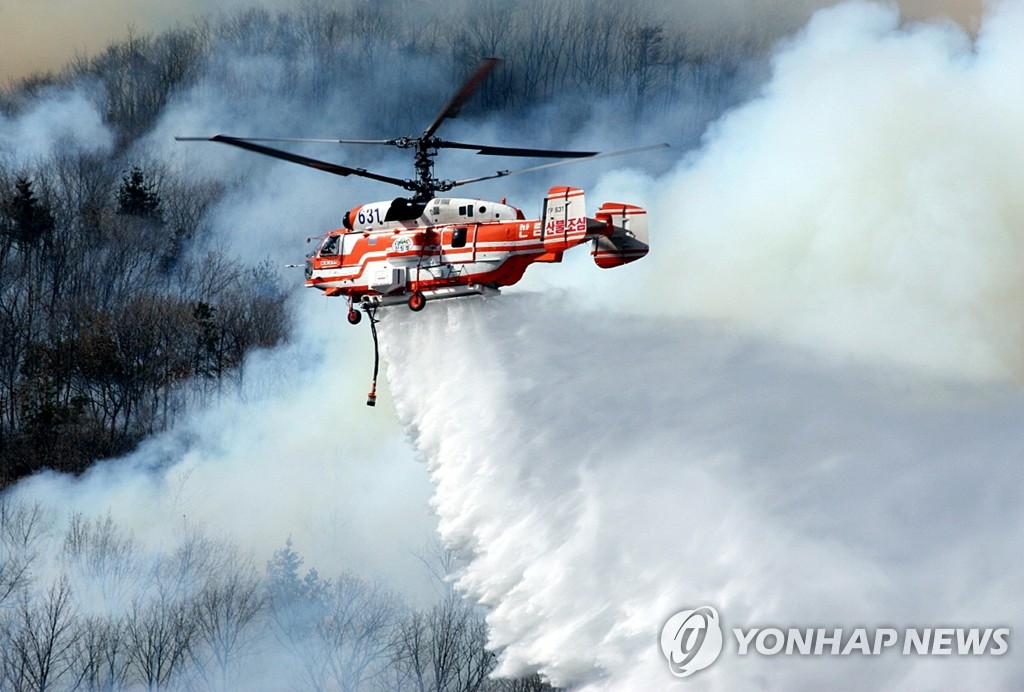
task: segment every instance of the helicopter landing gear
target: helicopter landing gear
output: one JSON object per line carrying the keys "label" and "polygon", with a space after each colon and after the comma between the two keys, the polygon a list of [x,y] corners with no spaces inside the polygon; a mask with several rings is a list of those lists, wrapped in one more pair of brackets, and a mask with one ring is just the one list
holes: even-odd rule
{"label": "helicopter landing gear", "polygon": [[362,314],[354,308],[350,307],[347,315],[347,319],[350,324],[355,325],[359,324],[362,318]]}
{"label": "helicopter landing gear", "polygon": [[408,302],[410,309],[415,312],[421,311],[425,307],[426,299],[423,293],[419,291],[417,291],[411,295]]}

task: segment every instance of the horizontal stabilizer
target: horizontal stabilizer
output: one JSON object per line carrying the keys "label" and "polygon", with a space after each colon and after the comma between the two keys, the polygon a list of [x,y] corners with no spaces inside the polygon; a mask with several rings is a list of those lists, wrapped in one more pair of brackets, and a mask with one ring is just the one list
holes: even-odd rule
{"label": "horizontal stabilizer", "polygon": [[610,268],[624,265],[642,258],[649,253],[647,219],[646,209],[633,205],[609,202],[602,205],[596,215],[596,220],[604,226],[605,233],[596,234],[594,248],[592,254],[597,265],[602,268]]}

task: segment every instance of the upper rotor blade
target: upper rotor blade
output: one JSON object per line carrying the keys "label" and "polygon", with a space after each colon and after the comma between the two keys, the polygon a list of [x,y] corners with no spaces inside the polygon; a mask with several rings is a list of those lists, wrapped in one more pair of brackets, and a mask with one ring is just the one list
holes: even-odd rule
{"label": "upper rotor blade", "polygon": [[436,118],[424,131],[421,137],[425,139],[433,135],[445,119],[456,117],[465,103],[495,66],[501,61],[496,58],[486,58],[483,62],[456,93]]}
{"label": "upper rotor blade", "polygon": [[523,169],[499,171],[494,174],[464,180],[454,181],[450,187],[454,187],[477,182],[514,175],[581,162],[631,154],[669,147],[667,143],[652,145],[642,147],[597,154],[585,157],[559,161],[528,167]]}
{"label": "upper rotor blade", "polygon": [[534,149],[471,144],[441,140],[435,145],[439,148],[449,148],[473,150],[482,155],[521,157],[581,158],[594,156],[600,152],[570,151],[565,151],[541,149]]}
{"label": "upper rotor blade", "polygon": [[[392,145],[396,144],[394,140],[338,139],[300,138],[266,137],[261,137],[257,138],[249,137],[239,138],[235,136],[230,139],[247,142],[272,142],[295,143],[316,143],[339,144],[369,144]],[[204,137],[175,137],[180,141],[210,141],[212,138]]]}
{"label": "upper rotor blade", "polygon": [[211,137],[175,137],[179,141],[205,141],[220,142],[260,154],[276,158],[341,176],[355,175],[407,188],[407,181],[374,173],[366,170],[349,167],[303,156],[254,143],[251,139],[238,138],[224,135],[216,135]]}

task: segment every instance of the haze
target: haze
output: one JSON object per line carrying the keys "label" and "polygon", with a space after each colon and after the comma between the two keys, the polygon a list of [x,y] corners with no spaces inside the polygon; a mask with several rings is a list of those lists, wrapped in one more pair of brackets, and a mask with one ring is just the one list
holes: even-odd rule
{"label": "haze", "polygon": [[[168,29],[179,24],[186,24],[198,15],[249,7],[273,7],[284,4],[279,1],[229,0],[214,3],[209,0],[182,0],[173,4],[153,0],[0,0],[0,73],[8,81],[39,73],[58,70],[77,55],[92,55],[101,52],[106,45],[123,37],[130,31],[144,34]],[[734,0],[715,4],[713,16],[703,2],[664,3],[665,11],[676,13],[685,20],[703,24],[708,23],[731,31],[753,22],[762,23],[768,17],[782,21],[772,32],[792,30],[803,23],[813,10],[834,3],[828,0]],[[948,16],[973,30],[983,9],[983,0],[902,0],[898,3],[904,16],[910,20]]]}

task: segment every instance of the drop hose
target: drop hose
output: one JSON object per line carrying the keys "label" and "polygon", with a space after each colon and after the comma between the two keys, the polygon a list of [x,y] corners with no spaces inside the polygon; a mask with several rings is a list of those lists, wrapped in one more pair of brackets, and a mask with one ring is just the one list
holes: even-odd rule
{"label": "drop hose", "polygon": [[378,321],[376,317],[376,309],[366,309],[369,320],[374,347],[374,358],[373,377],[370,391],[366,402],[368,406],[375,406],[376,402],[376,387],[379,368],[379,346],[376,325]]}

